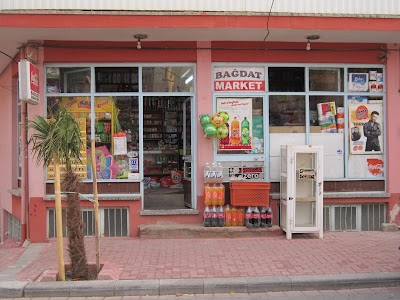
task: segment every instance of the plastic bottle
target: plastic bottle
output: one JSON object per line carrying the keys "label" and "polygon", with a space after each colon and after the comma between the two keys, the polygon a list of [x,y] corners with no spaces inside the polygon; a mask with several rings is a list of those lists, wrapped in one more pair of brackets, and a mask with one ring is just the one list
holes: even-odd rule
{"label": "plastic bottle", "polygon": [[224,206],[220,206],[218,209],[218,227],[224,227],[225,225],[225,213],[223,207]]}
{"label": "plastic bottle", "polygon": [[214,184],[211,186],[212,196],[211,201],[213,206],[217,206],[219,201],[218,200],[218,192],[219,192],[218,188],[216,184]]}
{"label": "plastic bottle", "polygon": [[211,179],[217,178],[216,177],[216,164],[214,163],[213,162],[210,168],[209,177]]}
{"label": "plastic bottle", "polygon": [[245,215],[245,224],[247,228],[252,228],[253,226],[253,212],[251,207],[248,207],[248,208]]}
{"label": "plastic bottle", "polygon": [[225,226],[232,226],[232,213],[231,209],[229,205],[226,206],[225,215],[226,219]]}
{"label": "plastic bottle", "polygon": [[231,139],[230,143],[233,145],[237,145],[240,144],[240,125],[238,119],[237,121],[237,117],[234,117],[234,119],[231,123]]}
{"label": "plastic bottle", "polygon": [[273,216],[271,207],[268,207],[266,215],[266,226],[268,227],[272,227],[272,218]]}
{"label": "plastic bottle", "polygon": [[218,205],[223,206],[225,203],[225,188],[223,184],[221,182],[220,185],[219,183],[217,187],[218,193],[218,201],[217,199]]}
{"label": "plastic bottle", "polygon": [[206,184],[205,186],[204,193],[204,203],[207,207],[208,206],[212,205],[212,186],[211,188],[210,184]]}
{"label": "plastic bottle", "polygon": [[210,167],[209,163],[206,163],[204,169],[204,178],[209,178],[210,174]]}
{"label": "plastic bottle", "polygon": [[253,227],[260,227],[261,220],[260,215],[260,210],[259,212],[258,207],[255,207],[253,211]]}
{"label": "plastic bottle", "polygon": [[232,209],[232,226],[238,226],[238,211],[234,206]]}
{"label": "plastic bottle", "polygon": [[250,125],[248,119],[247,121],[247,117],[244,117],[244,119],[241,124],[241,141],[242,145],[249,145],[250,143]]}
{"label": "plastic bottle", "polygon": [[212,214],[211,217],[211,227],[217,227],[218,225],[218,214],[215,206],[213,206],[211,213]]}
{"label": "plastic bottle", "polygon": [[262,207],[261,210],[261,221],[260,226],[262,227],[266,227],[267,225],[267,209],[266,207]]}
{"label": "plastic bottle", "polygon": [[216,178],[219,179],[223,178],[223,167],[221,163],[219,161],[216,166]]}
{"label": "plastic bottle", "polygon": [[244,226],[245,224],[245,213],[244,208],[240,208],[238,212],[238,226]]}
{"label": "plastic bottle", "polygon": [[203,217],[203,225],[206,227],[210,227],[211,225],[211,215],[210,210],[208,206],[206,206],[204,210]]}

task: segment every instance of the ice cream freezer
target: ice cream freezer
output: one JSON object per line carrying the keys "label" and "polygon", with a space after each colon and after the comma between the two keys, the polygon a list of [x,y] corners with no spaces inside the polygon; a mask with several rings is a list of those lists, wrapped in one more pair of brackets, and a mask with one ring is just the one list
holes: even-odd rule
{"label": "ice cream freezer", "polygon": [[283,231],[285,231],[287,239],[291,239],[293,233],[317,233],[319,238],[323,238],[323,146],[319,145],[282,145],[281,150],[280,194],[280,225]]}

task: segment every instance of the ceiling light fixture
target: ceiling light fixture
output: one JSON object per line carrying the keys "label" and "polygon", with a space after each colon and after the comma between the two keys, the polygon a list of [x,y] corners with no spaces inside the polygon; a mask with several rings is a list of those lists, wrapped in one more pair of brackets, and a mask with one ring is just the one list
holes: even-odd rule
{"label": "ceiling light fixture", "polygon": [[321,37],[318,35],[310,35],[306,37],[307,39],[306,49],[307,51],[311,50],[311,42],[309,41],[313,40],[317,40]]}
{"label": "ceiling light fixture", "polygon": [[137,39],[137,49],[141,49],[141,40],[146,39],[148,37],[147,34],[136,34],[135,33],[134,38]]}

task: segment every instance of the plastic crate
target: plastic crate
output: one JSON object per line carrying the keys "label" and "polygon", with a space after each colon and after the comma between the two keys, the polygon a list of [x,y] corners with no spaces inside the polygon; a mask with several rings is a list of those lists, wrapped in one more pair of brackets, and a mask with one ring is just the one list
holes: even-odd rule
{"label": "plastic crate", "polygon": [[237,181],[231,181],[230,184],[230,199],[231,205],[236,206],[269,206],[269,202],[270,182],[259,182]]}

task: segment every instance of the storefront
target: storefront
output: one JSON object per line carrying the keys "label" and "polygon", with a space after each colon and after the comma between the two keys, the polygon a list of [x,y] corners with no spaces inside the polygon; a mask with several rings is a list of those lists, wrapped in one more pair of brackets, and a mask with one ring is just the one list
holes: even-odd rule
{"label": "storefront", "polygon": [[[398,44],[337,41],[312,42],[311,48],[295,39],[265,43],[257,39],[232,42],[220,34],[217,42],[203,38],[177,41],[173,39],[148,41],[143,40],[140,47],[133,41],[84,42],[77,37],[67,42],[56,39],[27,43],[19,58],[31,58],[39,69],[40,101],[37,105],[21,103],[13,93],[7,96],[13,105],[3,104],[5,111],[14,111],[1,122],[9,127],[23,120],[24,112],[30,120],[36,115],[48,116],[59,107],[65,107],[79,122],[85,147],[81,152],[81,162],[74,166],[82,180],[81,193],[86,236],[94,235],[93,205],[89,200],[93,197],[92,176],[97,175],[100,204],[100,231],[103,236],[138,236],[140,225],[165,223],[202,224],[204,205],[203,169],[206,163],[222,163],[227,204],[230,196],[229,182],[233,180],[271,182],[270,203],[274,215],[273,224],[279,224],[281,145],[323,145],[324,213],[324,230],[379,230],[382,222],[398,222],[398,189],[396,128],[398,128],[397,107],[400,62]],[[20,219],[23,215],[20,198],[26,197],[29,223],[29,236],[32,242],[39,242],[55,236],[53,167],[45,169],[36,165],[31,153],[27,152],[26,166],[16,158],[23,148],[13,138],[24,134],[14,129],[6,137],[13,146],[6,154],[12,158],[8,167],[19,166],[16,178],[9,182],[5,180],[13,205],[3,208]],[[229,113],[223,139],[207,138],[199,121],[201,114],[213,115],[221,110]],[[2,75],[2,86],[17,85],[18,73],[15,66],[11,65]],[[230,23],[230,16],[214,17],[219,23],[208,29],[217,31]],[[92,174],[90,141],[93,137],[96,147],[96,174]],[[261,19],[253,15],[251,26],[261,28]],[[314,19],[328,36],[325,20]],[[153,24],[164,24],[166,20],[152,15]],[[123,18],[116,17],[115,26],[123,26]],[[328,25],[340,32],[335,22],[329,19]],[[200,18],[210,20],[207,16],[196,16],[193,27]],[[95,16],[98,23],[105,20],[104,16]],[[26,194],[22,193],[24,183],[29,186]],[[183,30],[191,27],[178,22]],[[353,31],[361,25],[355,21]],[[241,15],[238,20],[250,20]]]}

